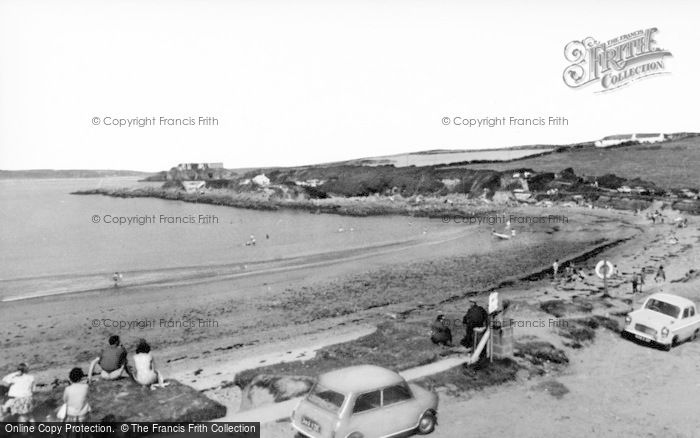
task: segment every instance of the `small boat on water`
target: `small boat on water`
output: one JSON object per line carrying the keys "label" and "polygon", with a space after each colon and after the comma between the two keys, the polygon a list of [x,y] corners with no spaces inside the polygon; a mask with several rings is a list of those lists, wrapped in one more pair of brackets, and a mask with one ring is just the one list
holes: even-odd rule
{"label": "small boat on water", "polygon": [[509,234],[504,231],[503,233],[499,233],[494,230],[493,232],[492,230],[492,235],[500,239],[508,240],[514,237],[516,233],[514,229],[512,229]]}

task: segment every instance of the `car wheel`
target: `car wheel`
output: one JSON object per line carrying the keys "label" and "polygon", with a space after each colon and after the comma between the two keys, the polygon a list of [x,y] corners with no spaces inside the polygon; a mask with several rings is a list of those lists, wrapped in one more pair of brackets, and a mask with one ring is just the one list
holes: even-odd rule
{"label": "car wheel", "polygon": [[437,422],[435,414],[431,412],[424,413],[419,422],[417,430],[421,434],[428,434],[434,431]]}
{"label": "car wheel", "polygon": [[700,330],[698,329],[696,329],[693,333],[692,338],[691,336],[691,341],[693,341],[697,340]]}
{"label": "car wheel", "polygon": [[679,343],[679,338],[678,336],[674,336],[674,339],[673,337],[671,345],[674,347],[678,346],[680,342]]}

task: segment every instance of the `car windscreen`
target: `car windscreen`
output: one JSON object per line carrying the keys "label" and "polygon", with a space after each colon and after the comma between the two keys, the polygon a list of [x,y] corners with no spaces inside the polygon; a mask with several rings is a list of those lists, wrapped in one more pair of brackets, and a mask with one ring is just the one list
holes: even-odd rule
{"label": "car windscreen", "polygon": [[336,413],[339,411],[342,406],[345,399],[344,395],[338,392],[329,389],[319,384],[316,384],[309,394],[308,400],[314,404],[326,410]]}
{"label": "car windscreen", "polygon": [[680,312],[680,308],[671,304],[653,298],[649,299],[644,308],[661,313],[674,318],[677,318]]}

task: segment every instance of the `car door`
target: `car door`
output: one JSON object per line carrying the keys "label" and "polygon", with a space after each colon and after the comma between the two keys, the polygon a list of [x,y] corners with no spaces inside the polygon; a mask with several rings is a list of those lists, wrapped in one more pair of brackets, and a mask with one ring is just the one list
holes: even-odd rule
{"label": "car door", "polygon": [[360,394],[356,397],[350,413],[350,417],[348,423],[348,433],[359,432],[366,438],[379,437],[386,436],[388,427],[386,423],[391,423],[391,419],[384,416],[382,411],[381,402],[381,390],[376,390]]}
{"label": "car door", "polygon": [[696,330],[700,329],[700,315],[698,315],[695,306],[690,306],[689,311],[689,322],[687,338],[690,339],[692,338]]}
{"label": "car door", "polygon": [[410,389],[406,383],[402,383],[387,387],[382,390],[382,412],[385,417],[391,419],[392,430],[388,432],[393,434],[414,428],[417,424],[420,413]]}
{"label": "car door", "polygon": [[694,307],[690,306],[683,309],[679,323],[680,323],[679,331],[678,335],[680,340],[683,340],[691,338],[695,327],[694,321],[695,311]]}

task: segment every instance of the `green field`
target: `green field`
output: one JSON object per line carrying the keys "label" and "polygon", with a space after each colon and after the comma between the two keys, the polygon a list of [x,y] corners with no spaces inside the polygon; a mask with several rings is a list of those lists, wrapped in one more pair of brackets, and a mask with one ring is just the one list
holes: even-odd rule
{"label": "green field", "polygon": [[664,188],[700,188],[700,136],[696,136],[657,144],[635,145],[613,148],[595,148],[591,147],[571,149],[542,156],[503,163],[484,163],[455,166],[455,168],[502,170],[530,168],[538,172],[557,172],[569,167],[573,168],[577,175],[601,176],[607,174],[613,174],[630,179],[638,177],[644,180],[651,181]]}

